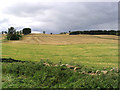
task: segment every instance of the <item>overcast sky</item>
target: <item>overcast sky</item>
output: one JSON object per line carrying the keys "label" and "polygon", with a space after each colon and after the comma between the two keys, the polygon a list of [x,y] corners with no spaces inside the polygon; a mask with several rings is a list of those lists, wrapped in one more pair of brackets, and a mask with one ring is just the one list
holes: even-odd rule
{"label": "overcast sky", "polygon": [[[1,0],[0,5],[0,31],[5,30],[7,31],[7,28],[12,26],[16,28],[18,30],[20,30],[26,27],[30,27],[34,32],[39,32],[46,31],[46,33],[50,33],[50,32],[54,33],[58,33],[71,30],[71,31],[76,30],[80,30],[107,29],[117,29],[118,27],[118,3],[116,2],[40,2],[40,0]],[[112,0],[114,1],[116,0]]]}

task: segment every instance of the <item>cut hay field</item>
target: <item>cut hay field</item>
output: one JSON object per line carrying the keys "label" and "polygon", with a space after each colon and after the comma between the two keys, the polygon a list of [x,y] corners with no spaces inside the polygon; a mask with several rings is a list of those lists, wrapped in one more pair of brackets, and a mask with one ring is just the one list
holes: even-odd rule
{"label": "cut hay field", "polygon": [[117,67],[118,61],[118,36],[110,35],[57,35],[39,34],[31,34],[29,35],[24,36],[23,40],[15,41],[3,41],[2,46],[2,57],[5,58],[11,58],[19,60],[28,61],[34,61],[36,62],[41,60],[42,59],[46,60],[47,59],[55,63],[58,63],[61,59],[63,63],[73,63],[82,64],[88,67],[94,67],[98,68],[107,67]]}

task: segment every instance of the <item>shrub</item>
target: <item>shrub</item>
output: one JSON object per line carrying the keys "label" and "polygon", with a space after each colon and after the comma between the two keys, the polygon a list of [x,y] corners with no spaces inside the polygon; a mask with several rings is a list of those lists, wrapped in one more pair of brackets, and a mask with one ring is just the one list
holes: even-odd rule
{"label": "shrub", "polygon": [[20,40],[22,37],[22,35],[16,34],[7,34],[7,39],[10,40]]}

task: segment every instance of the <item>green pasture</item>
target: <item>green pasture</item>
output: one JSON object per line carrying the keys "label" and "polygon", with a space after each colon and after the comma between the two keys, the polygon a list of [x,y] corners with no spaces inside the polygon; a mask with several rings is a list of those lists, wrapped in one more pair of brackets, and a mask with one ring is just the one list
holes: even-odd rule
{"label": "green pasture", "polygon": [[58,63],[62,60],[62,63],[71,63],[80,64],[84,65],[88,67],[94,67],[98,68],[107,67],[117,67],[118,61],[118,44],[85,44],[67,45],[47,45],[33,44],[9,43],[3,43],[2,46],[2,58],[10,58],[19,60],[28,61],[34,61],[36,62],[42,60],[40,59],[48,60],[53,61],[51,62]]}

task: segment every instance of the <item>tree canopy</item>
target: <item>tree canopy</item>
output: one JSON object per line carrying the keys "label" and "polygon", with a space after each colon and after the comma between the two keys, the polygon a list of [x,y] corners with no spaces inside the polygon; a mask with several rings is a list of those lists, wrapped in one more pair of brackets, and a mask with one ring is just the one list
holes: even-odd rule
{"label": "tree canopy", "polygon": [[10,27],[9,29],[8,27],[8,31],[7,38],[9,40],[18,40],[23,37],[22,36],[22,35],[19,34],[19,32],[18,30],[16,34],[16,29],[14,27]]}
{"label": "tree canopy", "polygon": [[31,28],[25,28],[24,27],[23,32],[24,35],[32,33],[31,32]]}

